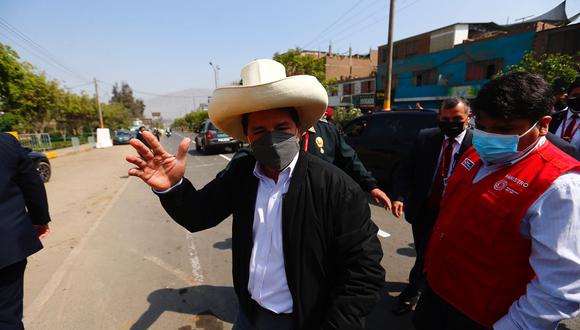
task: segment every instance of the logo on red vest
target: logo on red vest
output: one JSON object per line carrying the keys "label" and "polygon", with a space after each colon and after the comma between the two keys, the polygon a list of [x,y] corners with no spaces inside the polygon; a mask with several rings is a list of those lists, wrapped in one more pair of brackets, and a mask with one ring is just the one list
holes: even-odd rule
{"label": "logo on red vest", "polygon": [[494,184],[494,189],[498,191],[500,191],[506,188],[508,184],[509,183],[505,180],[500,180]]}
{"label": "logo on red vest", "polygon": [[464,167],[469,171],[470,170],[474,167],[475,163],[471,160],[468,158],[467,158],[460,164]]}

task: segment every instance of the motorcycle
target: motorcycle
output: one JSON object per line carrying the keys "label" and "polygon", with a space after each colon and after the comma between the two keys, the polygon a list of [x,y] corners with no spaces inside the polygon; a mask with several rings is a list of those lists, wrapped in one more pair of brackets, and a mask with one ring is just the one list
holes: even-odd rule
{"label": "motorcycle", "polygon": [[172,131],[167,130],[166,132],[166,136],[169,137],[170,137],[172,133],[170,132]]}

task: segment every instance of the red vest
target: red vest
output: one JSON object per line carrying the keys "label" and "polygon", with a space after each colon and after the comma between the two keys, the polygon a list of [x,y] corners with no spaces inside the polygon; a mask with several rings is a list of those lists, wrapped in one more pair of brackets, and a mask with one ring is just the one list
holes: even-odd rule
{"label": "red vest", "polygon": [[425,269],[430,287],[446,301],[473,320],[485,326],[489,327],[507,313],[511,304],[525,294],[527,284],[536,276],[529,263],[531,242],[520,235],[520,225],[528,209],[560,175],[571,170],[580,170],[580,163],[563,152],[546,140],[544,144],[516,164],[503,168],[472,185],[473,179],[482,163],[474,148],[468,149],[455,168],[449,180],[438,218],[429,243],[425,261]]}

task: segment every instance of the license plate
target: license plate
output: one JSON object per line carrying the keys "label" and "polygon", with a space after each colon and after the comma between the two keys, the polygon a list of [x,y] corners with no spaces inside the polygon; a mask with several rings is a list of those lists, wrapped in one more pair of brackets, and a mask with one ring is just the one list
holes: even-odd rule
{"label": "license plate", "polygon": [[227,142],[231,139],[227,138],[220,138],[219,137],[218,142]]}

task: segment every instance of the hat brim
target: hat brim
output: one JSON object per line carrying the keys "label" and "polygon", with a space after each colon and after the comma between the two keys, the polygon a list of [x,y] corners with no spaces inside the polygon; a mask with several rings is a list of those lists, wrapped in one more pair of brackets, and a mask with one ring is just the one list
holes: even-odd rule
{"label": "hat brim", "polygon": [[291,107],[297,110],[300,121],[299,130],[305,131],[317,122],[325,112],[328,102],[328,96],[326,90],[315,77],[306,75],[298,75],[261,85],[245,86],[231,86],[219,88],[214,91],[209,107],[209,118],[216,127],[238,140],[247,142],[247,138],[243,131],[241,120],[242,115],[266,110]]}

